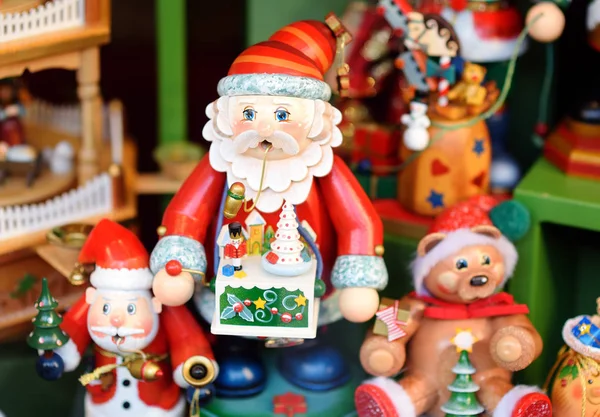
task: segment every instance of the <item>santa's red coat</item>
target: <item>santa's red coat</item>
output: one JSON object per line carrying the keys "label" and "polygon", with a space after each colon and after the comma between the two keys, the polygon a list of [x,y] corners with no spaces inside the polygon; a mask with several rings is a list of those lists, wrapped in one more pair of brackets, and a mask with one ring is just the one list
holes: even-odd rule
{"label": "santa's red coat", "polygon": [[[324,266],[323,279],[328,283],[329,274],[337,256],[348,255],[365,255],[376,256],[375,247],[383,244],[383,225],[371,202],[350,170],[340,158],[335,156],[331,173],[323,177],[315,178],[306,202],[296,206],[299,221],[307,221],[311,228],[315,231]],[[212,271],[213,250],[216,239],[216,225],[218,217],[224,215],[218,212],[219,206],[226,182],[226,174],[215,171],[211,166],[207,154],[199,164],[174,197],[165,212],[162,225],[167,228],[164,236],[177,235],[196,239],[205,246],[207,257],[209,275]],[[275,230],[279,217],[279,211],[272,213],[260,213],[268,224]],[[238,221],[243,223],[248,214],[241,210],[236,218],[224,222]],[[328,285],[329,292],[332,286]]]}
{"label": "santa's red coat", "polygon": [[[214,360],[212,350],[207,339],[191,314],[184,305],[180,307],[163,307],[163,311],[159,314],[160,320],[159,329],[155,338],[147,348],[143,349],[144,353],[154,355],[163,355],[168,354],[168,358],[158,363],[163,372],[163,376],[158,380],[150,382],[140,381],[137,385],[137,394],[140,400],[148,406],[169,410],[175,407],[181,396],[181,388],[174,382],[172,377],[173,369],[182,364],[190,357],[199,355]],[[65,314],[61,327],[69,336],[76,346],[81,357],[91,342],[87,326],[87,319],[89,307],[84,296]],[[93,404],[101,405],[109,403],[115,396],[118,384],[117,372],[115,369],[112,373],[114,383],[105,388],[100,384],[92,384],[85,386]],[[116,363],[117,358],[108,356],[95,349],[95,368]]]}

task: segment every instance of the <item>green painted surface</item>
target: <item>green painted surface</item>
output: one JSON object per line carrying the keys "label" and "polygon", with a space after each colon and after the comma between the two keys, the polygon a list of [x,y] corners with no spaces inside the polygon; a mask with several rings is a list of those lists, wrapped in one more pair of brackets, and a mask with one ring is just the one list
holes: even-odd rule
{"label": "green painted surface", "polygon": [[532,217],[532,229],[517,245],[520,257],[514,277],[510,281],[509,288],[519,302],[528,303],[530,310],[530,317],[544,341],[544,354],[518,377],[528,383],[542,384],[562,343],[561,330],[565,320],[579,314],[593,313],[595,309],[595,299],[600,293],[600,285],[596,272],[600,267],[600,259],[597,255],[600,226],[600,183],[566,176],[542,158],[532,168],[515,191],[515,198],[528,207]]}
{"label": "green painted surface", "polygon": [[398,299],[412,291],[412,276],[410,270],[410,264],[414,257],[418,242],[418,240],[387,234],[384,240],[385,251],[384,258],[388,270],[389,278],[389,284],[382,294],[383,296]]}
{"label": "green painted surface", "polygon": [[326,15],[332,11],[339,15],[343,13],[348,3],[348,0],[303,0],[299,1],[263,0],[247,0],[247,35],[246,44],[250,45],[267,40],[270,36],[284,25],[300,20],[310,19],[323,20]]}
{"label": "green painted surface", "polygon": [[156,0],[157,67],[158,77],[158,139],[160,144],[187,140],[187,89],[186,56],[187,52],[186,43],[187,36],[186,29],[186,0]]}

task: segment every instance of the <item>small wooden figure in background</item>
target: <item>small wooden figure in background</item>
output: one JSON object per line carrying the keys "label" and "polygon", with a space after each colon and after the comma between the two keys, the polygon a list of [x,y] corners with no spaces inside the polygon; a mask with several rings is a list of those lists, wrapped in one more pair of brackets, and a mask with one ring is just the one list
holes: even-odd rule
{"label": "small wooden figure in background", "polygon": [[245,276],[242,265],[242,258],[247,255],[247,245],[244,237],[241,223],[237,222],[233,222],[228,225],[228,229],[230,238],[230,242],[225,245],[224,253],[225,258],[230,259],[233,267],[233,274],[237,277],[241,277]]}
{"label": "small wooden figure in background", "polygon": [[452,101],[454,101],[468,105],[480,106],[485,100],[487,92],[485,87],[482,85],[487,71],[485,67],[472,63],[466,62],[464,68],[462,75],[462,80],[455,85],[448,93],[448,98]]}
{"label": "small wooden figure in background", "polygon": [[[428,235],[420,241],[413,267],[413,278],[416,291],[400,301],[410,307],[411,315],[403,329],[405,334],[390,343],[389,337],[372,334],[368,335],[361,348],[360,359],[364,369],[376,378],[366,381],[356,390],[355,399],[359,417],[433,416],[441,417],[445,414],[441,407],[453,398],[447,388],[455,378],[453,371],[459,359],[459,352],[447,342],[456,335],[456,329],[469,329],[479,342],[474,347],[471,359],[476,370],[472,379],[481,388],[476,397],[490,415],[497,417],[552,417],[552,408],[549,398],[536,387],[511,385],[511,373],[528,367],[542,351],[542,339],[527,317],[528,306],[515,304],[512,297],[506,293],[497,293],[511,276],[516,265],[517,255],[515,247],[494,225],[491,219],[503,218],[509,224],[517,223],[508,213],[517,213],[522,207],[511,201],[494,207],[489,215],[490,201],[482,201],[459,204],[438,217]],[[399,382],[389,378],[403,369],[407,369]],[[505,229],[509,235],[515,230]]]}
{"label": "small wooden figure in background", "polygon": [[579,316],[566,321],[562,331],[562,335],[565,345],[560,351],[556,362],[549,374],[545,386],[548,390],[552,400],[554,417],[579,417],[594,416],[600,414],[600,297],[597,301],[598,305],[596,314],[592,316]]}
{"label": "small wooden figure in background", "polygon": [[11,79],[0,80],[0,142],[5,142],[10,146],[21,145],[25,143],[25,138],[23,126],[21,121],[21,117],[23,113],[22,107],[19,101],[19,92],[15,80]]}
{"label": "small wooden figure in background", "polygon": [[[75,371],[89,345],[94,344],[95,370],[80,377],[80,382],[87,388],[84,417],[116,417],[128,415],[142,416],[183,417],[186,411],[185,397],[179,388],[194,391],[208,385],[216,378],[218,370],[210,345],[202,330],[186,307],[164,307],[150,292],[153,276],[148,267],[149,256],[142,244],[131,231],[105,218],[94,227],[82,248],[78,259],[81,264],[95,264],[95,269],[90,276],[91,286],[65,315],[60,328],[71,339],[43,355],[54,353],[62,358],[65,372]],[[190,397],[199,402],[198,394]]]}

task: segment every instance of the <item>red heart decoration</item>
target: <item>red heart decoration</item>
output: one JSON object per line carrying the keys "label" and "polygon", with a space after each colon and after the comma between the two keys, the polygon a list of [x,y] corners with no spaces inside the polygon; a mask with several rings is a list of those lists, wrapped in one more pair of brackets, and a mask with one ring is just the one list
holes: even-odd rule
{"label": "red heart decoration", "polygon": [[438,176],[443,175],[449,172],[450,169],[445,165],[438,159],[436,159],[432,162],[431,167],[431,174],[434,176]]}

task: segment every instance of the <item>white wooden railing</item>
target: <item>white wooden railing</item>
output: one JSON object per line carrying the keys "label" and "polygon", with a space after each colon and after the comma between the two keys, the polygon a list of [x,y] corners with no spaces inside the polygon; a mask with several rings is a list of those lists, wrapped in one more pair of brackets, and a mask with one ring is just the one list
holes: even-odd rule
{"label": "white wooden railing", "polygon": [[[25,110],[24,121],[31,124],[48,127],[55,131],[65,133],[77,137],[82,137],[82,125],[81,104],[55,105],[35,98],[26,105]],[[102,128],[103,138],[107,138],[109,132],[108,123],[109,119],[108,114],[108,104],[102,105]]]}
{"label": "white wooden railing", "polygon": [[82,26],[85,24],[85,0],[54,0],[36,8],[20,13],[12,13],[0,14],[0,43],[12,41],[39,35],[43,35],[56,31]]}
{"label": "white wooden railing", "polygon": [[80,221],[89,217],[107,214],[113,210],[112,183],[110,175],[105,173],[99,175],[84,185],[58,196],[43,203],[17,206],[0,207],[0,241],[21,235],[50,229],[65,224]]}

